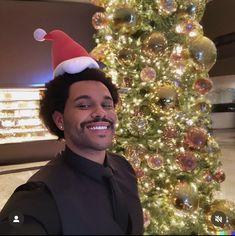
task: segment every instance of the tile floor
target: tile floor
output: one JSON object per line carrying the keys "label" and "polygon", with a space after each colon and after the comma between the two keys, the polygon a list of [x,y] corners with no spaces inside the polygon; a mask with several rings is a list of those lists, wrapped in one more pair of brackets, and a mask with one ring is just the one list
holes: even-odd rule
{"label": "tile floor", "polygon": [[[220,145],[222,153],[221,160],[223,165],[222,167],[226,174],[226,179],[221,185],[221,191],[215,194],[216,198],[224,199],[229,200],[235,203],[235,160],[235,129],[226,129],[222,130],[214,130],[213,135],[217,141]],[[24,168],[38,168],[46,164],[46,162],[36,162],[38,163],[33,163],[14,165],[4,166],[0,166],[0,210],[6,202],[9,197],[15,189],[18,186],[27,181],[30,176],[37,171],[37,169],[14,173],[6,174],[9,170],[18,170]]]}

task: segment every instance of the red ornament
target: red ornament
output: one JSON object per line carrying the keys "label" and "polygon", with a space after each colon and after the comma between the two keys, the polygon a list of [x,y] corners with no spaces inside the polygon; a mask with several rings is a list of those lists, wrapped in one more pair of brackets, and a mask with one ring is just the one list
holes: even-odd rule
{"label": "red ornament", "polygon": [[194,170],[197,166],[197,162],[195,157],[193,153],[189,151],[185,151],[187,152],[181,153],[177,156],[177,162],[180,166],[183,171],[190,171]]}
{"label": "red ornament", "polygon": [[216,182],[220,183],[224,181],[226,177],[224,171],[222,170],[218,170],[213,177],[213,178]]}
{"label": "red ornament", "polygon": [[211,90],[213,86],[213,82],[211,80],[202,78],[203,79],[199,79],[195,82],[194,86],[195,92],[196,90],[199,94],[203,95],[207,93]]}
{"label": "red ornament", "polygon": [[156,77],[156,72],[154,68],[150,67],[145,67],[145,68],[141,70],[140,77],[142,81],[147,82],[154,81]]}
{"label": "red ornament", "polygon": [[134,169],[135,171],[136,176],[138,179],[144,176],[144,170],[141,168],[136,168]]}
{"label": "red ornament", "polygon": [[195,127],[193,128],[192,128],[188,131],[185,142],[188,147],[195,149],[201,149],[206,145],[207,141],[207,135],[206,131],[202,128],[199,128]]}
{"label": "red ornament", "polygon": [[178,131],[175,127],[169,127],[171,126],[167,127],[163,130],[163,136],[167,139],[172,139],[177,137]]}

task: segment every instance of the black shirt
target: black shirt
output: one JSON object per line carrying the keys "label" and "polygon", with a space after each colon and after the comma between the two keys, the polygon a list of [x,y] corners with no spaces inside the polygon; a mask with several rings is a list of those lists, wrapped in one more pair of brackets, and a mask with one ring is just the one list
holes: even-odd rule
{"label": "black shirt", "polygon": [[[37,234],[41,235],[52,234],[61,234],[63,233],[60,213],[57,205],[52,193],[45,183],[36,181],[38,182],[30,182],[17,188],[14,193],[8,201],[0,214],[0,234]],[[106,178],[103,177],[107,175],[107,166],[111,169],[114,174],[119,171],[106,156],[104,166],[97,163],[77,155],[66,147],[66,149],[61,157],[63,161],[75,174],[79,178],[84,178],[89,179],[102,187],[102,193],[106,199],[104,208],[106,212],[110,217],[114,217],[114,214],[112,205],[110,188]],[[23,213],[24,217],[24,222],[20,227],[16,227],[9,223],[8,218],[9,214],[13,211],[17,211]],[[61,177],[63,178],[63,173],[61,173]],[[94,202],[96,197],[94,196]]]}

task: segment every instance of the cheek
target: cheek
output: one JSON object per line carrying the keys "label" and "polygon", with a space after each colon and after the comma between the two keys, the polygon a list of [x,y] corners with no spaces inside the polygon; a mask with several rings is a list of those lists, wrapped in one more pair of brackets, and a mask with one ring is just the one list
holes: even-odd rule
{"label": "cheek", "polygon": [[115,111],[113,111],[108,114],[109,118],[111,118],[115,123],[117,120],[117,115]]}
{"label": "cheek", "polygon": [[82,123],[83,122],[85,118],[84,115],[79,112],[78,112],[74,110],[72,111],[71,111],[67,113],[65,111],[64,115],[65,113],[64,118],[64,120],[67,125],[67,126],[74,127],[80,127],[80,123]]}

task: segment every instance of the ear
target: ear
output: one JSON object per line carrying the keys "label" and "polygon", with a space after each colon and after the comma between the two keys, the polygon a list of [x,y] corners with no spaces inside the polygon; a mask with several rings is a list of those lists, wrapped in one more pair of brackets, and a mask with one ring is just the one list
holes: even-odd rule
{"label": "ear", "polygon": [[64,125],[63,116],[60,112],[56,111],[54,111],[54,113],[52,115],[53,120],[57,127],[59,129],[63,131],[64,129]]}

